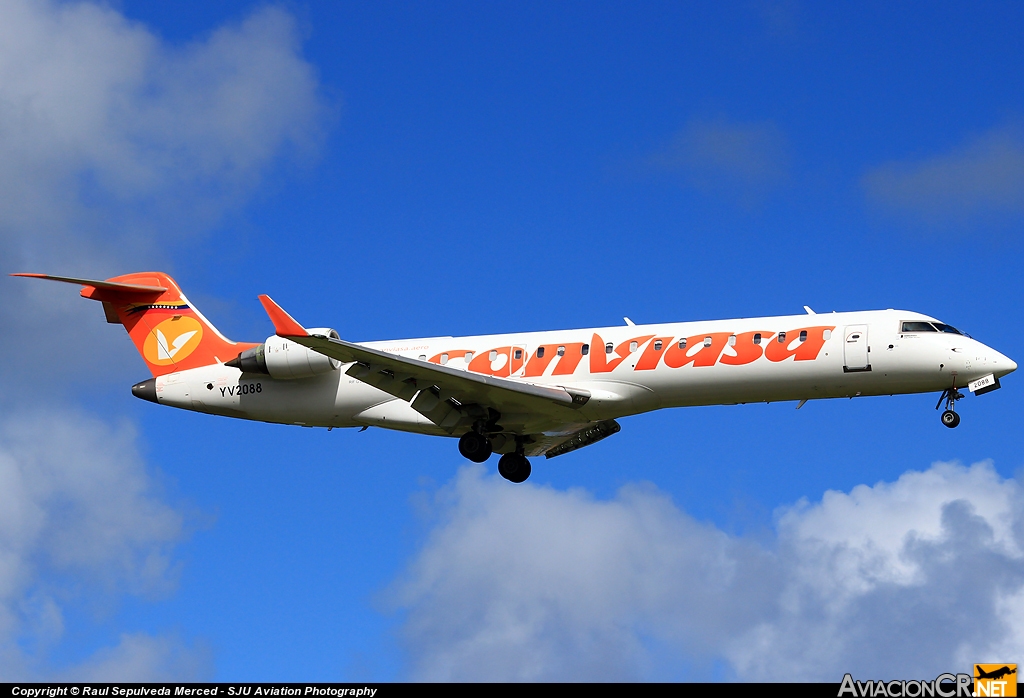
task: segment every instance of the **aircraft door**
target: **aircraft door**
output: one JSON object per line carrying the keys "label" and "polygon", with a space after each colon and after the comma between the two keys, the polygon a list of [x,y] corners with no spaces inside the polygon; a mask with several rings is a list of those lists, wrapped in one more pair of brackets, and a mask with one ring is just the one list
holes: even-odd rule
{"label": "aircraft door", "polygon": [[844,357],[845,361],[844,372],[871,371],[870,364],[867,325],[857,325],[855,326],[846,326],[844,334]]}

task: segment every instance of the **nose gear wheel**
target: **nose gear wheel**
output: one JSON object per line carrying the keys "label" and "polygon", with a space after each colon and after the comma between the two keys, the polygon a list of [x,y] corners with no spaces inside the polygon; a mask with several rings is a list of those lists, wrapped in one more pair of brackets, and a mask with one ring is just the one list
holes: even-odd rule
{"label": "nose gear wheel", "polygon": [[937,411],[945,400],[945,408],[940,418],[943,425],[949,428],[954,428],[958,426],[960,422],[960,417],[955,410],[956,401],[961,399],[965,396],[956,388],[955,379],[953,385],[941,394],[935,408]]}

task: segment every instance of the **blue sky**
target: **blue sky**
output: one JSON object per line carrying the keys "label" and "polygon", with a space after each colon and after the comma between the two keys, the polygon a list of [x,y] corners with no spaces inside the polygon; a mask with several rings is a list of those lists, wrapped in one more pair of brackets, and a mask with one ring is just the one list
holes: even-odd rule
{"label": "blue sky", "polygon": [[[896,307],[933,314],[1016,359],[1021,316],[1024,167],[1023,9],[1016,4],[594,3],[28,3],[11,0],[0,9],[0,270],[104,276],[155,268],[169,272],[217,327],[232,339],[258,341],[273,332],[255,297],[268,292],[306,326],[331,326],[351,340],[535,330],[698,319]],[[961,427],[942,428],[931,395],[835,401],[672,410],[622,420],[622,432],[600,444],[535,466],[529,484],[517,489],[460,459],[453,441],[379,431],[325,431],[246,423],[161,408],[134,399],[127,388],[147,373],[129,341],[74,291],[3,279],[0,474],[8,484],[0,526],[0,677],[210,677],[223,680],[582,679],[731,679],[931,676],[979,661],[1017,661],[1024,649],[1024,541],[1020,486],[1022,398],[1016,375],[998,392],[961,402]],[[895,630],[884,642],[868,631],[880,622]]]}

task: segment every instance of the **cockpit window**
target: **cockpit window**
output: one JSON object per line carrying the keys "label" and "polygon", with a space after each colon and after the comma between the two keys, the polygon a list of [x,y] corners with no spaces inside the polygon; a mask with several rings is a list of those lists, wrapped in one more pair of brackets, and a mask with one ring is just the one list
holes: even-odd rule
{"label": "cockpit window", "polygon": [[928,322],[914,321],[902,322],[902,332],[905,333],[930,332],[934,332],[938,331]]}
{"label": "cockpit window", "polygon": [[947,324],[935,322],[936,323],[932,323],[940,332],[961,335],[965,334],[964,333],[953,327]]}

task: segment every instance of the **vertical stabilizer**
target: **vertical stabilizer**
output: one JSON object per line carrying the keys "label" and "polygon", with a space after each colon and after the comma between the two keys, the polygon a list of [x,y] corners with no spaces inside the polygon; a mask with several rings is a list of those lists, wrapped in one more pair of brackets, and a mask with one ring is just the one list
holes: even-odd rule
{"label": "vertical stabilizer", "polygon": [[161,272],[140,272],[116,277],[102,281],[35,274],[15,274],[83,285],[81,296],[102,302],[107,322],[123,324],[153,376],[157,376],[230,360],[255,343],[235,343],[225,337],[191,304],[171,277]]}

